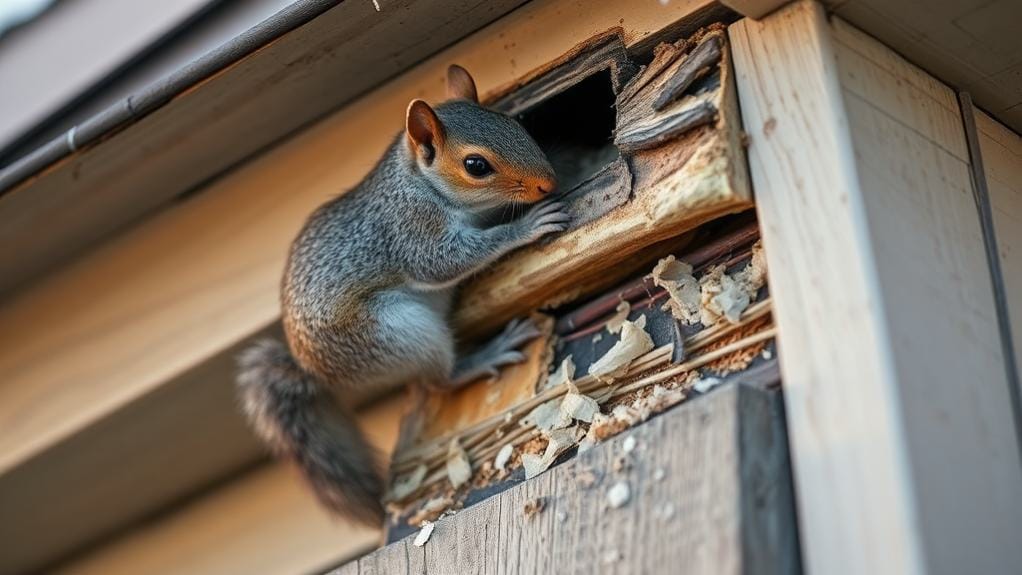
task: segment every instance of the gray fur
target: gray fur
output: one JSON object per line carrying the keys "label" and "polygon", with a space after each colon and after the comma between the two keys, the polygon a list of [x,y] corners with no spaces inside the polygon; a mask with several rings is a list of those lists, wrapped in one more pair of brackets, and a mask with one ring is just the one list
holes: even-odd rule
{"label": "gray fur", "polygon": [[[242,356],[239,388],[251,423],[276,452],[296,461],[327,506],[372,522],[382,518],[382,481],[374,469],[369,449],[347,414],[331,403],[323,386],[384,388],[414,382],[437,386],[451,386],[455,344],[447,322],[454,286],[509,251],[567,227],[568,217],[562,204],[549,202],[537,203],[520,219],[487,227],[487,212],[512,202],[497,190],[486,190],[500,201],[480,203],[444,186],[428,164],[411,151],[402,134],[397,138],[379,163],[356,188],[315,210],[292,245],[282,284],[283,319],[290,353],[280,344],[260,343]],[[450,137],[495,151],[506,161],[545,175],[553,172],[539,148],[516,121],[466,101],[453,101],[435,108]],[[478,354],[470,361],[472,373],[482,375],[513,360],[507,345],[490,345],[501,356],[490,363]],[[453,380],[464,384],[466,369]]]}

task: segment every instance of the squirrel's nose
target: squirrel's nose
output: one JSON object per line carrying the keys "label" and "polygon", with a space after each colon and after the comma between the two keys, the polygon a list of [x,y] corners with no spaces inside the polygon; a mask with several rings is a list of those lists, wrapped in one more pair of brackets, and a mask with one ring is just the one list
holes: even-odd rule
{"label": "squirrel's nose", "polygon": [[556,190],[557,186],[557,180],[553,177],[543,177],[535,179],[534,186],[537,192],[542,196],[548,195]]}

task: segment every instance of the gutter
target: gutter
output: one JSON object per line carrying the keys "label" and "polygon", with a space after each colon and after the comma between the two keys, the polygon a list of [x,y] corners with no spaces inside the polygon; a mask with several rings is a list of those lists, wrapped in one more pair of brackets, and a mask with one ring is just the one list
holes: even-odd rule
{"label": "gutter", "polygon": [[0,197],[9,192],[16,186],[84,147],[94,143],[141,118],[201,82],[289,32],[302,26],[340,3],[343,0],[299,0],[274,15],[168,76],[148,86],[139,93],[127,96],[94,116],[72,127],[64,133],[0,170]]}

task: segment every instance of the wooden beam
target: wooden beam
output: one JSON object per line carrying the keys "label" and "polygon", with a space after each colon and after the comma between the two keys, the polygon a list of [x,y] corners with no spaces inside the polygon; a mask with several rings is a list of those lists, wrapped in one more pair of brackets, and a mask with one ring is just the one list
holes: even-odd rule
{"label": "wooden beam", "polygon": [[838,20],[829,24],[819,3],[795,2],[759,22],[744,20],[731,28],[743,121],[751,137],[749,156],[775,303],[805,560],[809,573],[1009,572],[1022,562],[1016,535],[1022,527],[1022,477],[978,219],[969,188],[968,160],[958,108],[952,91],[869,37]]}
{"label": "wooden beam", "polygon": [[[670,411],[616,437],[537,477],[439,521],[425,546],[413,546],[411,536],[339,568],[333,575],[365,573],[587,573],[591,572],[721,574],[798,574],[799,557],[780,395],[743,385],[729,385]],[[626,484],[630,497],[617,509],[608,504],[608,491],[617,484]],[[525,506],[541,500],[541,512],[529,513]],[[623,445],[632,440],[636,447],[628,454]]]}
{"label": "wooden beam", "polygon": [[[154,575],[184,573],[199,575],[217,575],[225,573],[309,573],[320,572],[370,550],[379,544],[381,532],[331,517],[308,493],[297,471],[285,465],[274,463],[257,468],[133,529],[122,536],[46,571],[66,575],[128,575],[143,573]],[[395,442],[403,403],[399,398],[375,405],[359,414],[359,421],[371,443],[383,453],[388,453]],[[24,572],[10,567],[5,556],[3,572]]]}

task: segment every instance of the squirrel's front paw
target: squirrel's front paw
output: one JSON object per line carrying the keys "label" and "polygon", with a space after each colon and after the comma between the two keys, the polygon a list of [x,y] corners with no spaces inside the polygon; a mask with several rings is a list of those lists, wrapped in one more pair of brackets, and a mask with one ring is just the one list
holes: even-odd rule
{"label": "squirrel's front paw", "polygon": [[526,244],[534,242],[549,234],[562,232],[568,229],[572,217],[567,211],[567,206],[563,202],[546,200],[533,205],[523,218],[521,222],[524,227],[524,239]]}

